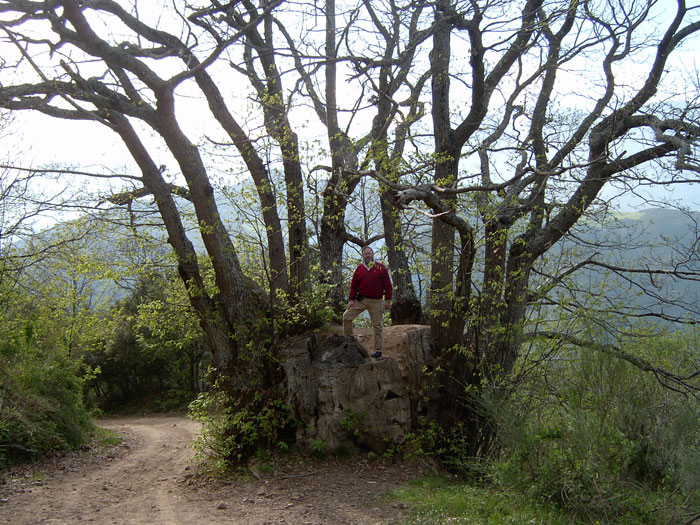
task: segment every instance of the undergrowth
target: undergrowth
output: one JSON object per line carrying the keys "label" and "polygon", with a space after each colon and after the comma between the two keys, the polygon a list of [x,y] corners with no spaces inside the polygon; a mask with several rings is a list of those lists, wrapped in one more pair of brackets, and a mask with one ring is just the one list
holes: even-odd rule
{"label": "undergrowth", "polygon": [[200,394],[189,406],[189,416],[202,424],[202,431],[194,444],[196,455],[205,470],[213,474],[221,473],[243,464],[252,458],[269,450],[286,451],[293,440],[295,427],[288,408],[273,391],[262,390],[245,392],[237,396],[233,396],[216,385],[211,391]]}
{"label": "undergrowth", "polygon": [[[485,387],[481,397],[482,408],[491,422],[500,450],[490,462],[454,455],[453,462],[464,473],[491,484],[494,491],[514,493],[537,505],[554,506],[567,515],[571,523],[682,523],[690,519],[700,504],[700,409],[696,400],[664,387],[654,376],[608,354],[589,351],[569,350],[558,354],[556,359],[543,364],[514,388],[503,385]],[[647,341],[645,347],[628,347],[628,351],[684,375],[695,362],[685,341],[678,337]]]}
{"label": "undergrowth", "polygon": [[410,509],[408,517],[402,522],[407,525],[474,524],[509,524],[518,525],[526,523],[560,525],[572,523],[564,512],[553,505],[541,504],[531,500],[517,492],[501,490],[489,484],[470,484],[436,475],[419,479],[391,492],[390,497],[398,499],[409,505]]}
{"label": "undergrowth", "polygon": [[83,385],[85,377],[85,370],[80,362],[73,360],[59,352],[48,352],[34,346],[30,332],[22,336],[0,343],[0,468],[16,463],[37,460],[50,453],[77,448],[86,443],[93,428],[89,414],[83,403]]}

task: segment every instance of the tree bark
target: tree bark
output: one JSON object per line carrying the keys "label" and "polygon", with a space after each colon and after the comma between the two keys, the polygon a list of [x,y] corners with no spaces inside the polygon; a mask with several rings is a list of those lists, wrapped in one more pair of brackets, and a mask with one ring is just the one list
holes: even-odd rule
{"label": "tree bark", "polygon": [[390,312],[391,321],[393,325],[408,324],[418,324],[422,322],[422,308],[416,294],[408,261],[405,251],[401,230],[401,225],[397,210],[393,204],[394,200],[394,191],[387,190],[382,195],[381,200],[382,214],[384,229],[384,237],[387,250],[387,256],[394,288],[394,292]]}
{"label": "tree bark", "polygon": [[163,179],[160,171],[125,117],[112,113],[109,118],[115,129],[122,139],[140,168],[144,183],[152,192],[168,234],[168,242],[172,247],[178,260],[178,272],[187,290],[190,302],[197,315],[213,358],[213,365],[221,376],[231,378],[231,386],[241,386],[245,380],[239,375],[241,371],[233,364],[237,363],[238,352],[235,326],[217,321],[223,317],[219,311],[221,306],[209,296],[199,269],[197,254],[187,235],[169,187]]}
{"label": "tree bark", "polygon": [[[206,98],[212,113],[222,127],[226,131],[241,155],[255,184],[259,199],[268,242],[267,249],[270,261],[270,281],[269,286],[271,299],[274,303],[278,291],[288,294],[290,290],[281,224],[272,182],[262,160],[253,146],[250,139],[228,109],[218,88],[205,70],[199,68],[195,74],[195,79]],[[195,68],[201,66],[193,58],[189,66]]]}

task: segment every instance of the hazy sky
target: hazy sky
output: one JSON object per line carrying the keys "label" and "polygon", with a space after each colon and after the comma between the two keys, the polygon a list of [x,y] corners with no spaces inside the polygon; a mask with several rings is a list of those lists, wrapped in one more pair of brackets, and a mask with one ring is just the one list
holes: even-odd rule
{"label": "hazy sky", "polygon": [[[125,148],[114,133],[97,123],[66,121],[27,112],[17,113],[10,127],[0,139],[0,151],[5,151],[4,162],[39,167],[53,164],[61,166],[79,166],[83,170],[128,172],[136,169]],[[617,195],[620,206],[626,209],[637,206],[648,207],[642,199],[674,200],[700,210],[700,184],[655,189],[652,196],[648,190],[639,189],[642,198],[614,187],[605,190],[605,196]],[[203,112],[196,107],[202,102],[183,98],[179,102],[187,135],[196,142],[205,134],[224,140],[218,125],[202,118]],[[694,69],[698,48],[694,45],[684,45],[675,60],[690,70]],[[165,164],[176,171],[175,163],[164,148],[160,148],[155,155],[156,162]],[[640,64],[639,71],[626,71],[629,78],[645,74],[648,64]],[[571,78],[572,92],[580,88],[581,75]]]}

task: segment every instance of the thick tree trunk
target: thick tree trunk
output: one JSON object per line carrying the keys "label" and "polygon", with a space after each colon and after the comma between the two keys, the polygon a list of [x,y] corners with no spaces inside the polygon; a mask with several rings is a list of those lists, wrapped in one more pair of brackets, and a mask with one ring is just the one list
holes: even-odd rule
{"label": "thick tree trunk", "polygon": [[433,220],[431,244],[431,278],[429,292],[429,316],[431,331],[439,347],[443,349],[448,348],[457,342],[450,337],[449,322],[452,317],[453,303],[455,266],[454,262],[455,252],[455,228],[438,218]]}
{"label": "thick tree trunk", "polygon": [[393,191],[387,190],[382,194],[381,203],[386,246],[389,266],[394,289],[393,299],[390,312],[392,324],[396,325],[403,324],[418,324],[422,322],[422,307],[417,297],[413,283],[400,226],[400,222],[397,211],[393,204]]}
{"label": "thick tree trunk", "polygon": [[320,262],[322,274],[322,278],[329,287],[328,298],[334,310],[338,313],[342,312],[347,302],[347,291],[343,285],[343,250],[345,243],[345,234],[344,217],[346,204],[345,199],[336,195],[325,196],[324,203],[324,213],[321,221],[320,242]]}
{"label": "thick tree trunk", "polygon": [[[461,145],[455,144],[451,126],[450,103],[450,75],[445,73],[449,71],[451,47],[450,43],[452,28],[448,20],[443,18],[451,7],[449,0],[438,0],[436,7],[436,28],[433,38],[433,48],[430,55],[432,74],[432,116],[435,140],[436,165],[434,175],[435,184],[446,188],[455,182]],[[450,340],[448,326],[452,311],[452,297],[454,290],[454,271],[455,231],[454,227],[437,218],[433,219],[431,245],[431,279],[428,297],[431,332],[441,350],[448,348],[455,343]]]}
{"label": "thick tree trunk", "polygon": [[131,126],[124,117],[113,114],[110,119],[141,170],[144,184],[153,194],[158,208],[168,234],[168,242],[172,247],[177,257],[179,274],[188,291],[189,300],[199,319],[201,327],[206,337],[208,347],[212,353],[214,366],[219,374],[230,378],[232,387],[244,384],[244,376],[239,375],[243,371],[233,365],[237,360],[236,333],[233,325],[218,321],[224,315],[220,315],[220,306],[207,294],[205,284],[200,272],[196,252],[180,219],[180,215],[169,188],[163,179],[160,171],[153,161]]}
{"label": "thick tree trunk", "polygon": [[[273,301],[279,291],[289,293],[289,282],[282,229],[272,182],[262,160],[253,146],[248,136],[230,112],[218,88],[204,69],[199,69],[195,75],[195,79],[206,98],[212,114],[227,133],[240,153],[253,179],[258,195],[267,237],[267,246],[270,264],[270,272],[269,281],[270,295]],[[198,63],[193,61],[189,66],[193,68],[198,67]]]}
{"label": "thick tree trunk", "polygon": [[285,178],[287,193],[288,231],[290,280],[290,294],[292,303],[297,303],[301,297],[311,291],[311,282],[307,231],[306,226],[306,215],[304,197],[304,186],[302,173],[298,155],[298,143],[296,135],[290,129],[287,133],[293,143],[290,152],[285,152],[283,147]]}

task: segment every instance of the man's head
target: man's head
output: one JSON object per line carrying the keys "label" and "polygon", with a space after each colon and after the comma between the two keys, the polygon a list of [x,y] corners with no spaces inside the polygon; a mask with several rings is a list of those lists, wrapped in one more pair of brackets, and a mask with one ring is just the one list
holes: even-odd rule
{"label": "man's head", "polygon": [[374,258],[373,250],[368,246],[362,248],[362,256],[365,264],[369,264],[369,263],[373,262],[373,256]]}

